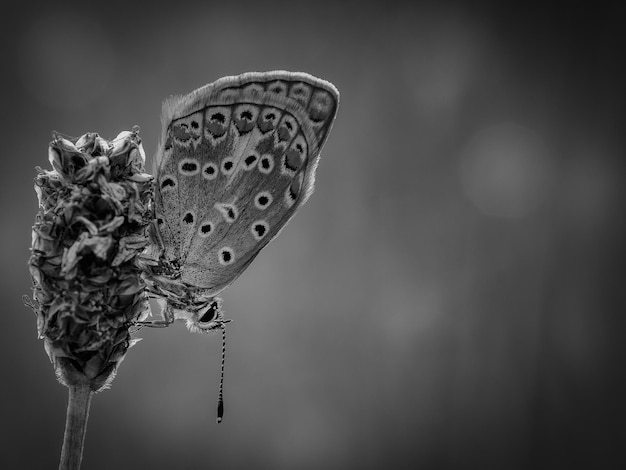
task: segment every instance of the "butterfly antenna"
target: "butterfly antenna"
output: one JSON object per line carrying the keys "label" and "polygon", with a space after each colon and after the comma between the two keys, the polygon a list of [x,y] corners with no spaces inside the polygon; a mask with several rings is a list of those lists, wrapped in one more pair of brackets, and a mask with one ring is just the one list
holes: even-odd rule
{"label": "butterfly antenna", "polygon": [[224,379],[225,362],[226,340],[226,333],[225,324],[224,321],[221,325],[222,333],[222,341],[221,364],[221,368],[219,390],[218,396],[217,415],[217,423],[221,423],[223,417],[224,411],[223,389]]}

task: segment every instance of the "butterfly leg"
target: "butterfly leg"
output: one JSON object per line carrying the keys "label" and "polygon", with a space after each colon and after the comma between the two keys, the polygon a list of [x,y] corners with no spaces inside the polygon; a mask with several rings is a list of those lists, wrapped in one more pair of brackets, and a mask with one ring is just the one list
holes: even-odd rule
{"label": "butterfly leg", "polygon": [[148,231],[149,237],[152,242],[153,246],[157,247],[158,257],[157,259],[161,259],[162,256],[165,250],[165,245],[159,230],[158,223],[159,218],[154,218],[151,223]]}
{"label": "butterfly leg", "polygon": [[172,310],[167,302],[162,312],[163,320],[146,321],[136,322],[135,324],[140,327],[147,326],[145,327],[163,328],[168,327],[174,322],[175,318]]}

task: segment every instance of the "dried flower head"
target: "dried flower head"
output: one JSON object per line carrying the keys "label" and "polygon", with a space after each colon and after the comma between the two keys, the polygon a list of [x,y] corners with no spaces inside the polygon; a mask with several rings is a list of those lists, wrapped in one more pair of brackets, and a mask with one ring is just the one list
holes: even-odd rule
{"label": "dried flower head", "polygon": [[150,242],[146,232],[151,221],[152,177],[144,172],[145,156],[137,128],[121,133],[110,142],[95,133],[88,133],[73,142],[55,134],[49,148],[49,158],[53,171],[39,169],[34,183],[39,201],[39,209],[33,229],[32,250],[29,265],[33,282],[34,300],[25,299],[35,312],[39,336],[42,340],[60,381],[67,386],[87,383],[92,391],[97,391],[109,384],[126,352],[134,342],[131,330],[135,322],[142,320],[150,313],[143,282],[138,265],[138,256]]}

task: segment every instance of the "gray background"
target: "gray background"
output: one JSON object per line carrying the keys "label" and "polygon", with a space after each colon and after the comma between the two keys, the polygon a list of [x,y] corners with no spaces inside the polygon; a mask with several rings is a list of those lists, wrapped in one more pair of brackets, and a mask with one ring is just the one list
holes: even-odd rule
{"label": "gray background", "polygon": [[26,264],[37,201],[32,186],[35,165],[47,166],[47,147],[52,129],[75,136],[93,130],[108,138],[139,123],[147,154],[153,155],[159,137],[160,100],[173,93],[185,93],[225,75],[279,69],[309,72],[334,83],[342,93],[339,115],[321,158],[315,195],[280,236],[224,294],[227,317],[234,319],[228,331],[225,422],[215,425],[215,401],[219,372],[219,336],[190,335],[181,323],[166,330],[143,330],[143,341],[130,351],[111,388],[93,399],[83,464],[84,469],[178,468],[333,469],[356,468],[495,469],[616,468],[625,455],[624,330],[624,45],[619,2],[577,6],[574,1],[537,6],[524,2],[477,3],[427,2],[205,2],[193,4],[180,1],[169,4],[90,3],[37,5],[18,1],[2,18],[3,103],[0,202],[1,325],[0,452],[3,469],[50,469],[58,465],[67,393],[57,382],[36,333],[35,318],[19,299],[31,289]]}

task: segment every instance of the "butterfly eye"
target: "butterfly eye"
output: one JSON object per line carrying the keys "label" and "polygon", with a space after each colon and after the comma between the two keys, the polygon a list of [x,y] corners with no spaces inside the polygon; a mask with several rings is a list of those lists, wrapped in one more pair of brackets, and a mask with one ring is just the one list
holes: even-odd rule
{"label": "butterfly eye", "polygon": [[269,230],[269,225],[266,221],[262,220],[258,220],[253,223],[251,227],[251,231],[253,236],[256,240],[260,240],[266,235]]}
{"label": "butterfly eye", "polygon": [[259,171],[264,174],[270,174],[274,167],[274,160],[272,156],[270,155],[265,155],[261,157],[259,164]]}
{"label": "butterfly eye", "polygon": [[234,252],[233,248],[228,247],[224,247],[219,250],[218,255],[218,260],[221,265],[228,265],[233,263],[235,259]]}
{"label": "butterfly eye", "polygon": [[215,313],[216,313],[214,309],[209,308],[198,321],[204,323],[211,322],[215,317]]}
{"label": "butterfly eye", "polygon": [[255,203],[255,207],[260,210],[263,210],[267,208],[271,203],[273,199],[271,193],[267,192],[268,191],[264,191],[257,194],[254,201]]}
{"label": "butterfly eye", "polygon": [[206,311],[202,314],[198,320],[199,322],[203,323],[207,323],[213,321],[216,317],[218,313],[218,303],[216,302],[211,302],[208,307]]}

